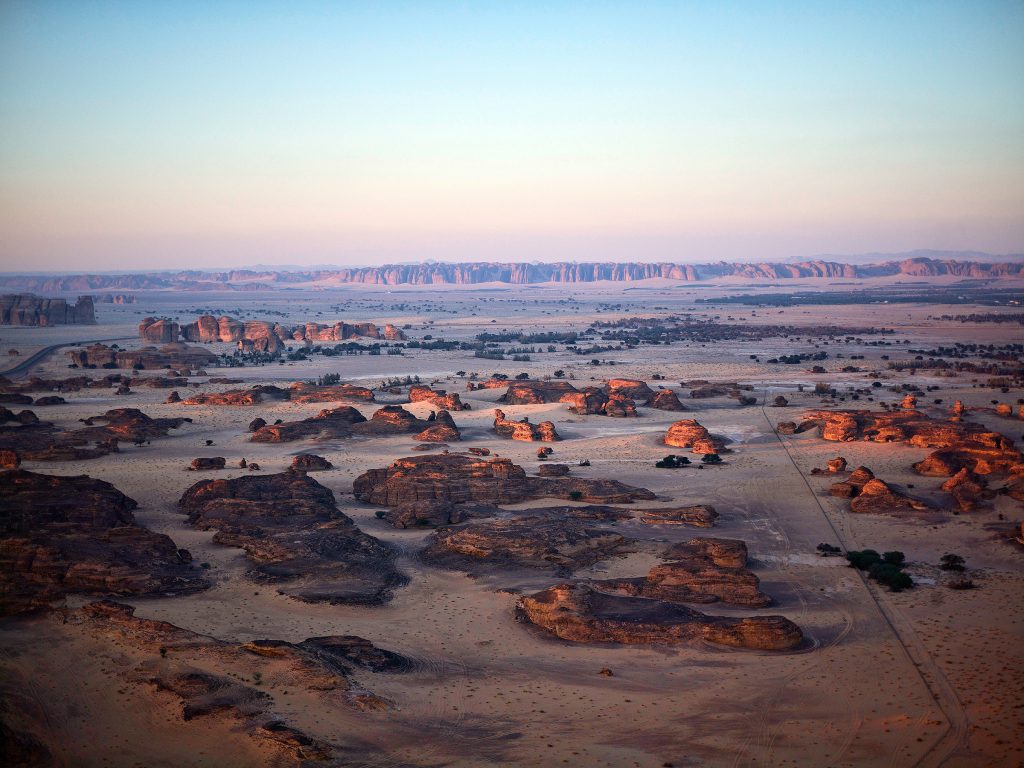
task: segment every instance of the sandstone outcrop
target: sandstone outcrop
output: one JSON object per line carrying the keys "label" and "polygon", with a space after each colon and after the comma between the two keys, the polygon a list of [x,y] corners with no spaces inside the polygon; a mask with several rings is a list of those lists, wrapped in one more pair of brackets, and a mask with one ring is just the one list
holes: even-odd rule
{"label": "sandstone outcrop", "polygon": [[853,513],[887,514],[930,510],[929,505],[898,492],[879,479],[867,467],[859,467],[854,470],[846,481],[833,484],[830,489],[830,495],[851,499],[850,508]]}
{"label": "sandstone outcrop", "polygon": [[244,549],[253,566],[248,575],[255,580],[276,585],[280,593],[308,602],[351,603],[380,603],[389,600],[393,589],[404,584],[406,580],[395,568],[393,548],[359,530],[351,520],[337,509],[332,492],[304,472],[285,472],[271,475],[252,475],[231,479],[201,481],[189,488],[179,501],[179,508],[187,514],[190,524],[202,530],[215,530],[214,542]]}
{"label": "sandstone outcrop", "polygon": [[405,340],[405,334],[393,324],[385,325],[383,333],[372,323],[348,323],[339,321],[330,325],[308,322],[295,326],[285,326],[279,323],[261,320],[243,321],[227,316],[202,315],[193,322],[182,326],[179,331],[183,340],[204,343],[217,342],[234,343],[246,351],[267,352],[273,354],[280,352],[288,341],[308,342],[321,341],[342,341],[359,337],[393,340]]}
{"label": "sandstone outcrop", "polygon": [[694,419],[686,419],[675,422],[671,425],[663,439],[664,444],[674,447],[690,449],[692,453],[707,454],[720,452],[726,443],[723,439],[712,435]]}
{"label": "sandstone outcrop", "polygon": [[222,457],[200,457],[192,460],[189,468],[194,471],[211,471],[224,469],[226,465],[226,459]]}
{"label": "sandstone outcrop", "polygon": [[252,390],[229,390],[222,392],[199,393],[180,402],[184,405],[244,406],[251,406],[263,402],[260,393]]}
{"label": "sandstone outcrop", "polygon": [[495,412],[494,429],[499,436],[522,441],[543,441],[548,442],[561,440],[553,423],[549,421],[532,424],[526,419],[519,421],[508,420],[502,410],[496,408]]}
{"label": "sandstone outcrop", "polygon": [[82,349],[76,349],[66,352],[72,364],[81,367],[115,367],[123,369],[197,369],[205,367],[212,367],[218,364],[217,357],[210,351],[199,347],[189,346],[180,342],[173,342],[160,347],[148,346],[132,350],[116,350],[103,344],[94,344]]}
{"label": "sandstone outcrop", "polygon": [[637,417],[637,413],[634,401],[623,393],[617,392],[611,392],[608,397],[602,408],[604,415],[611,417]]}
{"label": "sandstone outcrop", "polygon": [[673,645],[701,641],[735,647],[764,650],[793,650],[802,644],[803,636],[800,628],[782,616],[761,616],[745,618],[729,618],[706,615],[687,607],[658,600],[607,594],[587,584],[558,584],[540,592],[520,598],[517,604],[517,617],[544,629],[560,639],[581,643],[603,643]]}
{"label": "sandstone outcrop", "polygon": [[516,381],[508,384],[508,389],[502,396],[498,398],[498,402],[510,405],[518,405],[539,404],[559,402],[562,396],[577,391],[571,383],[564,381]]}
{"label": "sandstone outcrop", "polygon": [[851,501],[850,506],[852,512],[876,514],[889,514],[901,512],[924,511],[931,509],[927,504],[909,497],[892,489],[884,482],[877,477],[865,483]]}
{"label": "sandstone outcrop", "polygon": [[350,384],[343,384],[320,386],[299,382],[291,384],[289,398],[293,402],[303,403],[320,402],[335,402],[349,400],[354,400],[362,402],[374,402],[374,394],[369,388]]}
{"label": "sandstone outcrop", "polygon": [[[113,409],[102,415],[85,419],[83,428],[60,432],[52,423],[39,421],[32,411],[23,411],[16,416],[6,409],[0,408],[0,449],[16,452],[23,460],[44,461],[79,460],[95,458],[119,451],[118,442],[144,442],[167,435],[168,430],[177,428],[192,419],[182,418],[152,418],[135,408]],[[21,425],[14,427],[2,425],[13,418]],[[97,421],[107,423],[97,425]]]}
{"label": "sandstone outcrop", "polygon": [[666,554],[666,562],[652,568],[645,578],[604,580],[592,582],[598,589],[619,594],[657,599],[672,603],[710,603],[720,601],[730,604],[758,608],[770,605],[771,599],[759,590],[759,578],[746,568],[747,550],[744,541],[710,538],[693,540],[670,547]]}
{"label": "sandstone outcrop", "polygon": [[409,391],[410,403],[426,401],[437,407],[446,411],[459,411],[469,408],[466,404],[462,403],[460,396],[456,393],[449,393],[445,390],[435,390],[423,385],[413,385]]}
{"label": "sandstone outcrop", "polygon": [[439,262],[281,271],[276,270],[184,271],[163,274],[51,275],[9,275],[0,279],[0,285],[14,290],[60,292],[79,290],[119,290],[158,289],[187,290],[205,289],[218,284],[229,289],[256,284],[254,280],[264,281],[263,285],[326,281],[332,284],[413,285],[429,286],[441,284],[469,285],[496,282],[517,285],[548,283],[586,283],[600,281],[629,282],[650,279],[689,281],[713,280],[725,277],[754,280],[825,280],[898,276],[991,279],[1014,279],[1024,275],[1024,265],[1020,262],[984,262],[943,258],[911,253],[908,257],[870,264],[852,264],[818,259],[792,263],[757,263],[723,262],[683,264],[668,262],[546,262],[530,263],[467,262],[461,263]]}
{"label": "sandstone outcrop", "polygon": [[921,475],[951,476],[965,468],[979,475],[1008,473],[1013,466],[1024,459],[1011,440],[1000,433],[988,431],[984,426],[966,421],[932,419],[917,410],[883,412],[865,411],[821,411],[805,414],[807,420],[821,427],[821,437],[827,440],[843,441],[902,442],[918,447],[939,449],[913,467]]}
{"label": "sandstone outcrop", "polygon": [[207,588],[208,582],[189,563],[191,557],[167,536],[155,533],[137,524],[132,513],[138,504],[108,483],[85,476],[52,476],[15,469],[0,473],[0,613],[10,614],[53,602],[69,594],[132,595],[178,594]]}
{"label": "sandstone outcrop", "polygon": [[0,325],[31,326],[48,326],[72,324],[86,324],[91,325],[96,323],[94,302],[92,296],[79,296],[76,303],[70,305],[64,298],[45,298],[29,294],[12,294],[0,296]]}
{"label": "sandstone outcrop", "polygon": [[717,512],[712,505],[694,505],[688,506],[641,510],[641,522],[652,524],[686,525],[693,527],[713,527],[718,516]]}
{"label": "sandstone outcrop", "polygon": [[625,379],[609,379],[606,383],[604,388],[609,395],[614,394],[622,395],[634,401],[641,401],[647,403],[655,396],[655,392],[644,381]]}
{"label": "sandstone outcrop", "polygon": [[140,339],[153,344],[166,344],[178,341],[179,331],[179,325],[173,321],[151,317],[146,317],[140,324],[138,328]]}
{"label": "sandstone outcrop", "polygon": [[559,575],[564,575],[627,551],[630,541],[616,532],[589,527],[575,519],[555,519],[549,516],[527,516],[479,521],[463,527],[440,530],[431,535],[422,556],[430,564],[474,573],[487,569],[518,567],[552,570]]}
{"label": "sandstone outcrop", "polygon": [[294,470],[306,472],[315,471],[324,471],[333,469],[333,464],[325,458],[314,454],[300,454],[293,457],[291,468]]}
{"label": "sandstone outcrop", "polygon": [[422,431],[416,435],[414,439],[423,442],[439,443],[456,442],[461,440],[461,433],[447,410],[441,410],[435,414],[431,424]]}
{"label": "sandstone outcrop", "polygon": [[973,511],[985,500],[992,498],[994,494],[989,493],[986,488],[987,482],[986,478],[975,474],[965,467],[958,471],[955,475],[944,482],[941,487],[943,491],[949,492],[961,511]]}
{"label": "sandstone outcrop", "polygon": [[504,458],[484,460],[465,454],[444,454],[401,458],[386,468],[372,469],[355,479],[352,491],[361,502],[392,508],[387,512],[387,519],[398,527],[421,524],[441,525],[455,523],[462,519],[461,504],[512,504],[545,497],[596,503],[626,503],[655,498],[650,491],[606,479],[558,478],[528,477],[523,468]]}
{"label": "sandstone outcrop", "polygon": [[111,601],[92,603],[69,614],[65,622],[82,635],[102,645],[116,645],[144,658],[160,657],[159,664],[143,664],[125,672],[123,683],[148,686],[176,696],[182,721],[204,721],[195,728],[208,728],[207,722],[223,717],[231,729],[246,734],[258,743],[256,751],[272,765],[336,764],[335,748],[283,722],[270,694],[259,688],[261,673],[294,691],[305,691],[322,697],[325,706],[339,703],[357,710],[390,709],[390,703],[366,690],[353,676],[358,672],[398,673],[410,669],[411,663],[396,653],[375,647],[370,641],[351,635],[316,637],[293,643],[277,640],[256,640],[244,643],[229,642],[187,630],[166,622],[135,617],[134,607]]}
{"label": "sandstone outcrop", "polygon": [[[252,433],[251,442],[286,442],[308,438],[331,439],[344,438],[353,435],[353,426],[367,422],[366,418],[357,410],[349,405],[336,408],[323,410],[315,416],[303,420],[258,426]],[[249,427],[256,426],[255,422]]]}
{"label": "sandstone outcrop", "polygon": [[683,411],[687,410],[673,390],[669,389],[660,389],[647,403],[648,406],[656,409],[668,411]]}

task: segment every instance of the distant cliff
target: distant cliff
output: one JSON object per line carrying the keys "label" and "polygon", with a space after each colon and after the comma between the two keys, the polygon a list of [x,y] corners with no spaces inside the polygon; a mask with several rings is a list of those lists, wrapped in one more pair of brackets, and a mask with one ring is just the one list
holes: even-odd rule
{"label": "distant cliff", "polygon": [[64,276],[0,275],[0,287],[27,291],[68,292],[84,290],[255,290],[309,283],[395,285],[410,284],[414,285],[504,283],[508,284],[623,282],[657,278],[690,282],[726,278],[756,279],[761,280],[862,278],[903,276],[921,278],[948,276],[979,279],[1024,277],[1024,261],[996,263],[934,259],[922,257],[874,264],[849,264],[819,260],[796,263],[744,263],[722,262],[702,264],[585,262],[527,263],[428,263],[372,267],[305,270],[237,270],[218,272],[189,271],[112,275],[76,275]]}
{"label": "distant cliff", "polygon": [[45,298],[29,294],[0,295],[0,325],[35,326],[47,326],[73,324],[96,324],[93,300],[91,296],[79,296],[77,303],[69,304],[64,298]]}

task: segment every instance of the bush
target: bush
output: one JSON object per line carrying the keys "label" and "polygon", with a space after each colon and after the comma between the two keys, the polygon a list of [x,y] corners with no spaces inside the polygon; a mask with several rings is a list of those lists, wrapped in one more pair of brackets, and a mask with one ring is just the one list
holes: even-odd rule
{"label": "bush", "polygon": [[569,493],[570,499],[574,501],[578,501],[582,499],[583,493],[578,490],[574,490]]}
{"label": "bush", "polygon": [[905,564],[905,554],[899,551],[891,551],[883,553],[882,558],[885,563],[901,567]]}
{"label": "bush", "polygon": [[940,569],[948,571],[961,572],[965,571],[965,560],[963,557],[956,554],[945,554],[941,559]]}
{"label": "bush", "polygon": [[719,454],[715,453],[704,454],[701,461],[705,464],[719,464],[723,461]]}
{"label": "bush", "polygon": [[858,551],[854,550],[848,552],[846,557],[851,566],[863,571],[867,570],[872,566],[882,561],[881,555],[876,551],[872,549],[867,549]]}
{"label": "bush", "polygon": [[673,455],[666,456],[655,464],[656,468],[670,468],[674,469],[689,465],[691,463],[688,457]]}
{"label": "bush", "polygon": [[836,555],[842,552],[839,547],[825,543],[820,543],[816,548],[819,553],[823,556]]}
{"label": "bush", "polygon": [[869,578],[888,587],[891,591],[896,592],[911,588],[915,585],[909,575],[903,572],[899,566],[883,562],[878,562],[871,566],[868,571]]}

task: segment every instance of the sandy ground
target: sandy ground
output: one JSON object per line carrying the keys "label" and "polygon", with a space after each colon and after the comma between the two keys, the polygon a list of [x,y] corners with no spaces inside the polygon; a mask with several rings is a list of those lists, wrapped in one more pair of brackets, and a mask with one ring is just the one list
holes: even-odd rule
{"label": "sandy ground", "polygon": [[[162,404],[168,391],[142,388],[125,398],[98,389],[65,395],[69,404],[39,410],[42,417],[66,426],[114,407],[137,406],[152,416],[186,415],[195,420],[167,438],[91,461],[30,464],[26,468],[54,474],[86,474],[108,480],[139,502],[138,521],[171,537],[209,567],[213,589],[186,597],[131,600],[138,614],[232,641],[355,633],[420,662],[409,675],[361,675],[361,683],[398,706],[382,713],[323,706],[316,698],[267,681],[276,713],[297,727],[345,748],[356,765],[804,766],[1020,765],[1024,722],[1024,577],[1021,548],[997,538],[998,514],[1019,522],[1022,510],[1003,496],[990,511],[900,518],[851,514],[843,501],[827,496],[828,480],[808,473],[838,453],[924,498],[939,502],[941,478],[918,478],[909,468],[927,452],[905,446],[827,443],[807,434],[778,439],[771,427],[820,402],[796,386],[817,381],[866,386],[868,374],[810,374],[801,366],[771,366],[749,360],[815,348],[806,340],[655,347],[601,354],[617,363],[595,367],[566,352],[536,354],[525,363],[478,360],[466,352],[411,352],[403,356],[315,358],[309,362],[210,372],[256,382],[284,383],[339,371],[343,380],[371,384],[392,376],[416,375],[458,392],[474,410],[454,414],[468,446],[485,446],[533,471],[536,445],[498,440],[489,429],[498,389],[468,393],[459,371],[547,374],[562,367],[582,385],[611,376],[650,379],[657,372],[682,395],[681,379],[755,383],[759,395],[787,394],[790,408],[739,408],[728,398],[683,401],[692,413],[676,414],[644,409],[639,420],[570,415],[561,404],[504,407],[510,416],[553,420],[564,441],[553,445],[557,462],[591,461],[574,475],[614,478],[654,490],[662,502],[714,504],[722,516],[712,531],[622,523],[621,533],[654,543],[711,535],[746,539],[763,588],[777,603],[761,611],[705,606],[710,614],[782,613],[800,625],[811,642],[799,653],[736,652],[705,646],[675,648],[579,646],[551,639],[514,621],[512,589],[527,591],[554,583],[548,574],[477,577],[426,567],[416,555],[428,532],[390,529],[350,495],[355,476],[413,452],[411,437],[272,445],[248,443],[245,426],[254,417],[289,420],[316,414],[324,404],[267,403],[250,407],[193,407]],[[605,287],[573,292],[573,304],[562,290],[300,292],[293,295],[140,295],[139,305],[99,306],[100,327],[0,330],[0,346],[28,353],[51,344],[128,336],[144,314],[167,314],[187,321],[206,308],[254,318],[271,309],[296,322],[314,317],[410,324],[409,337],[464,338],[495,328],[582,330],[596,318],[678,311],[790,324],[886,325],[917,347],[959,340],[1019,341],[1020,326],[957,326],[929,318],[977,310],[973,307],[877,306],[799,307],[776,310],[692,305],[712,288],[657,288],[642,294]],[[306,605],[246,580],[244,555],[187,526],[175,502],[200,477],[184,468],[197,455],[258,462],[265,471],[281,471],[302,450],[327,456],[337,469],[315,475],[365,531],[398,546],[409,583],[384,607]],[[104,646],[69,627],[41,620],[0,624],[4,674],[24,684],[25,702],[43,712],[66,765],[253,765],[277,760],[254,752],[248,738],[227,726],[182,722],[171,697],[130,682],[130,670],[144,662],[133,649]],[[687,417],[735,441],[723,467],[656,471],[652,463],[670,451],[659,440],[674,419]],[[904,550],[919,587],[895,596],[867,583],[838,559],[817,557],[816,544],[841,542],[848,547]],[[942,388],[928,396],[979,406],[1024,395],[974,388],[969,377],[913,379]],[[979,589],[960,593],[940,586],[939,557],[950,550],[964,555]],[[642,551],[578,573],[597,577],[642,575],[654,560]],[[884,365],[879,355],[907,356],[897,350],[850,344],[841,353],[866,355],[858,366]],[[1019,440],[1023,422],[984,416],[989,425]],[[44,375],[70,375],[60,354],[35,370]]]}

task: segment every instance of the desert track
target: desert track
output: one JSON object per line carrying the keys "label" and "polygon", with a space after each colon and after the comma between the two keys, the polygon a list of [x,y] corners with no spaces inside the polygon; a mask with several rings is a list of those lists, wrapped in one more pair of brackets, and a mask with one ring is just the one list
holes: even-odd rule
{"label": "desert track", "polygon": [[[882,618],[889,627],[943,714],[946,721],[946,728],[932,743],[913,765],[928,768],[942,766],[958,750],[966,746],[969,726],[967,714],[954,689],[917,637],[908,621],[886,603],[882,594],[872,586],[861,571],[856,572]],[[818,507],[844,553],[850,550],[851,541],[849,531],[842,524],[838,527],[834,524],[793,455],[789,442],[778,433],[762,404],[762,413],[797,473]],[[897,765],[898,759],[894,752],[888,764]]]}

